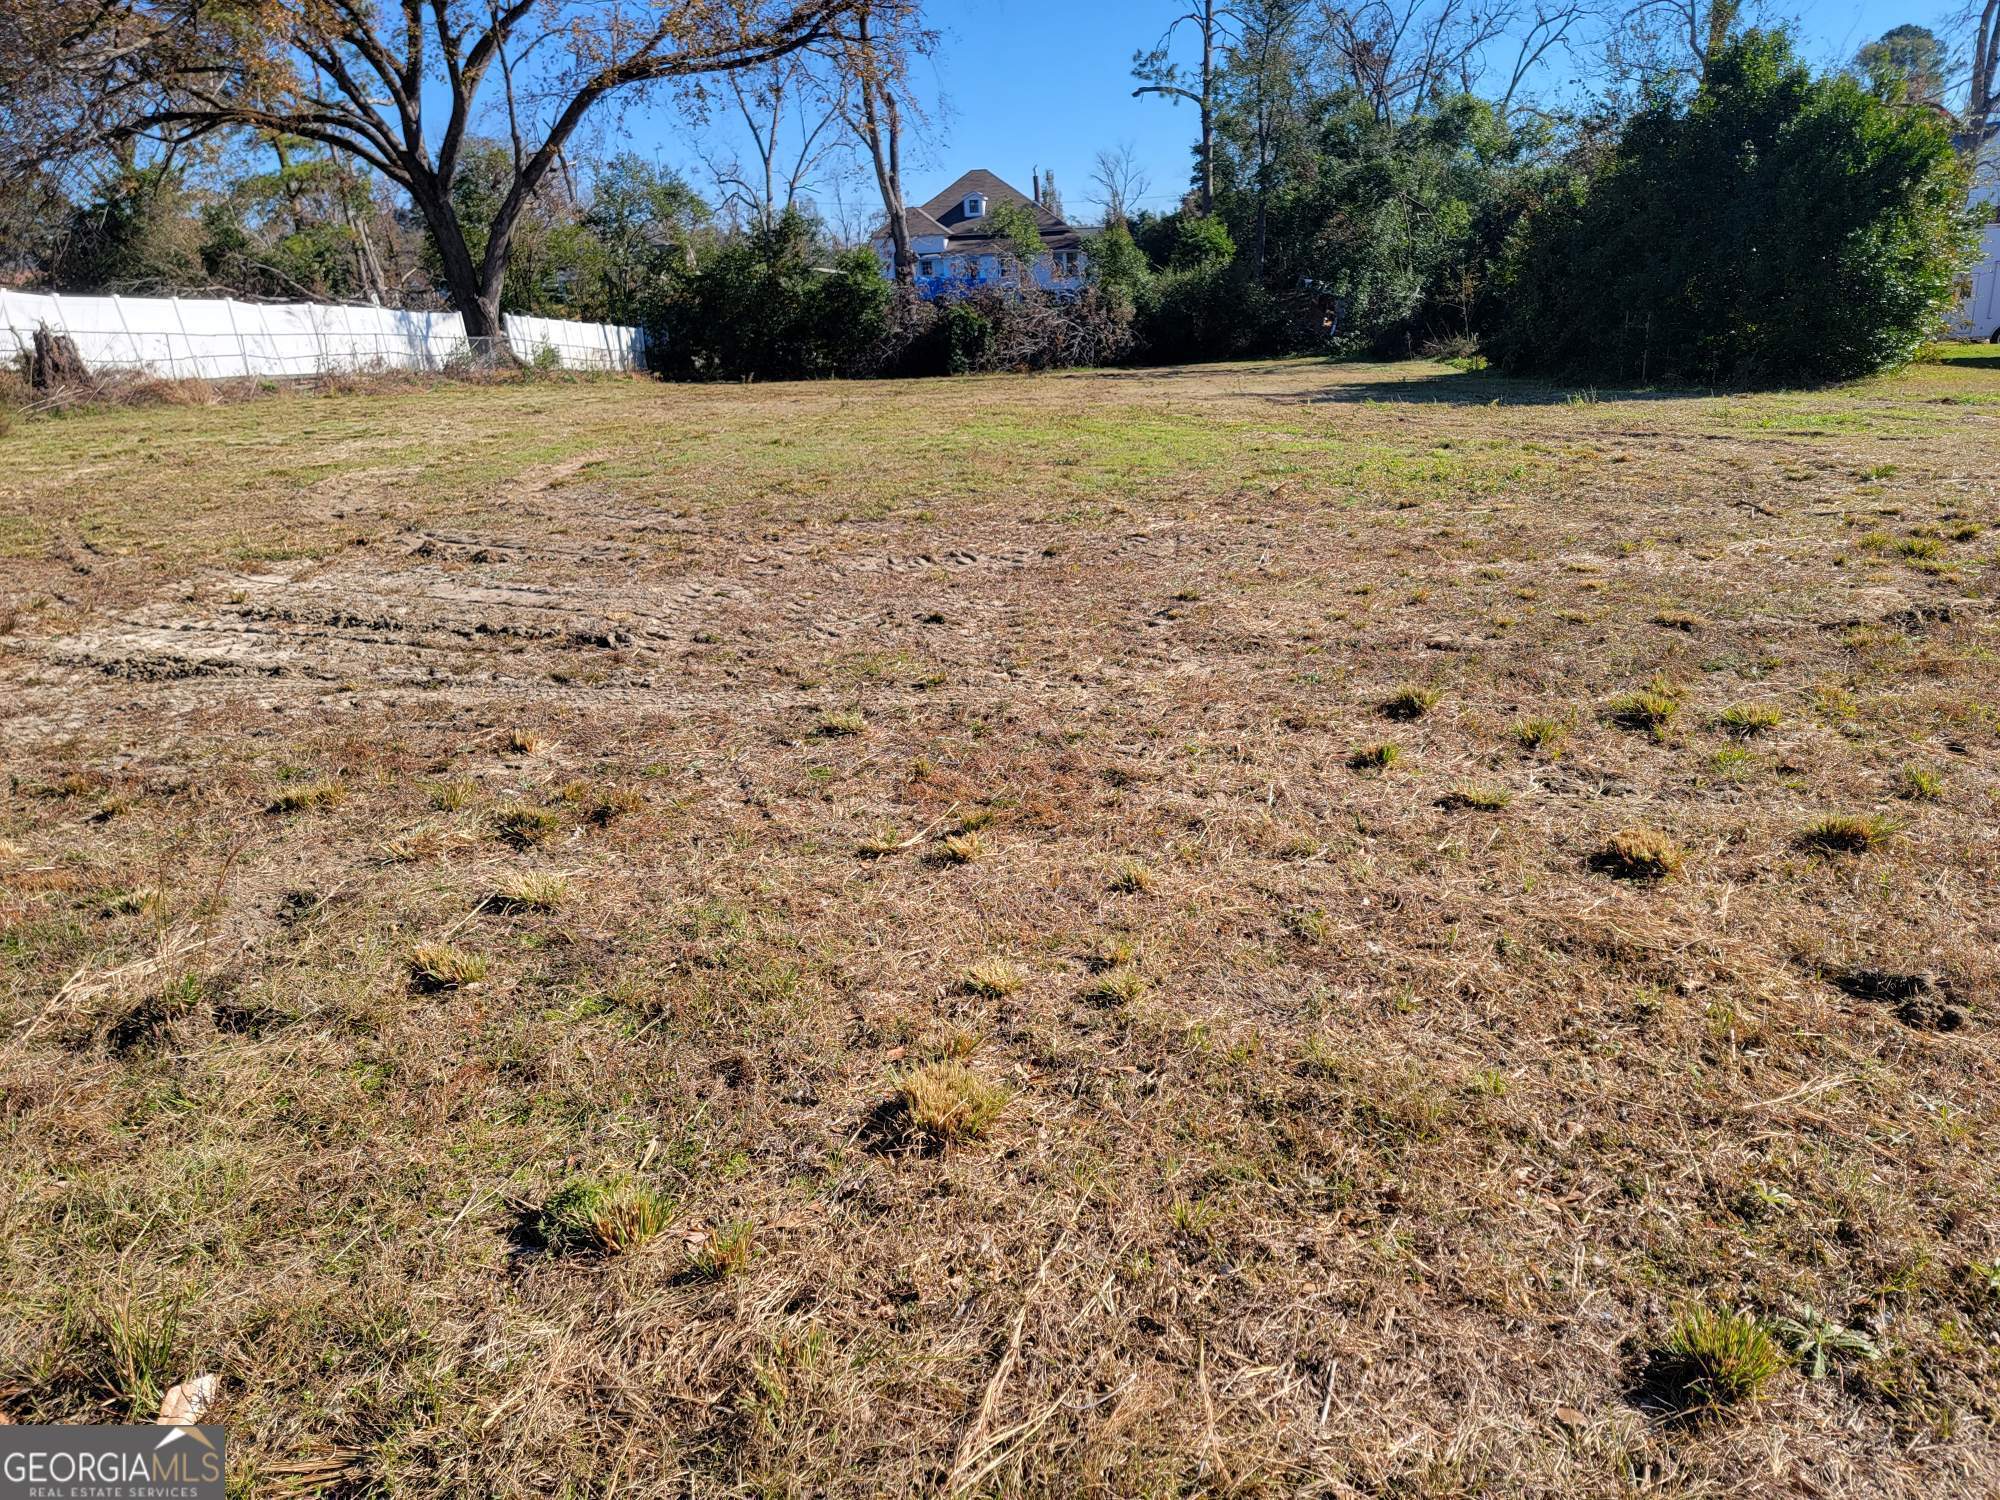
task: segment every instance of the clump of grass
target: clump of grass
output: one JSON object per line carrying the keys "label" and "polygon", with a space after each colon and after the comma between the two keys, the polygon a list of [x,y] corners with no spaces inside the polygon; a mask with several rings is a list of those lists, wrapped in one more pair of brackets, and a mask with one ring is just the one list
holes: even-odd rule
{"label": "clump of grass", "polygon": [[865,717],[858,711],[843,711],[825,715],[818,720],[812,732],[816,738],[835,738],[855,736],[865,733],[867,727]]}
{"label": "clump of grass", "polygon": [[1085,963],[1095,973],[1133,963],[1138,948],[1132,939],[1124,935],[1102,934],[1093,941],[1085,955]]}
{"label": "clump of grass", "polygon": [[1413,721],[1421,718],[1437,705],[1441,697],[1441,690],[1431,686],[1415,684],[1403,684],[1380,704],[1381,712],[1390,719],[1401,721]]}
{"label": "clump of grass", "polygon": [[267,811],[274,814],[288,814],[339,806],[347,797],[347,786],[337,778],[324,778],[315,781],[285,788],[268,804]]}
{"label": "clump of grass", "polygon": [[1142,893],[1150,891],[1154,888],[1157,878],[1154,872],[1141,861],[1131,858],[1123,858],[1114,865],[1110,879],[1110,885],[1113,890],[1128,893]]}
{"label": "clump of grass", "polygon": [[1440,800],[1441,807],[1454,810],[1497,811],[1505,809],[1511,803],[1512,794],[1504,789],[1490,784],[1463,782],[1452,786]]}
{"label": "clump of grass", "polygon": [[456,989],[477,983],[486,976],[489,967],[485,957],[439,942],[415,944],[407,957],[412,978],[422,988],[432,990]]}
{"label": "clump of grass", "polygon": [[163,893],[155,886],[142,886],[114,894],[108,898],[103,909],[105,914],[111,916],[140,914],[155,915],[160,911],[164,903]]}
{"label": "clump of grass", "polygon": [[560,874],[541,872],[523,872],[504,878],[499,882],[493,898],[494,903],[504,909],[515,911],[555,911],[567,903],[573,894],[570,879]]}
{"label": "clump of grass", "polygon": [[1753,758],[1752,753],[1743,747],[1731,745],[1719,748],[1710,755],[1710,763],[1717,773],[1724,776],[1734,777],[1750,764]]}
{"label": "clump of grass", "polygon": [[986,998],[1002,998],[1018,991],[1028,982],[1028,975],[1019,966],[1004,958],[990,957],[969,965],[962,978],[962,987],[967,993]]}
{"label": "clump of grass", "polygon": [[1799,840],[1808,848],[1819,852],[1859,854],[1878,849],[1892,836],[1893,826],[1884,818],[1870,814],[1839,814],[1816,819],[1802,830]]}
{"label": "clump of grass", "polygon": [[516,729],[509,731],[505,741],[506,748],[512,753],[534,756],[542,755],[552,747],[552,741],[546,736],[529,730]]}
{"label": "clump of grass", "polygon": [[753,1221],[735,1221],[717,1225],[690,1253],[688,1271],[698,1279],[715,1282],[726,1280],[748,1268],[754,1256],[756,1227]]}
{"label": "clump of grass", "polygon": [[1783,1349],[1756,1318],[1743,1310],[1717,1311],[1698,1304],[1681,1314],[1663,1346],[1660,1374],[1684,1416],[1710,1416],[1757,1400],[1787,1362]]}
{"label": "clump of grass", "polygon": [[1004,1089],[981,1078],[960,1060],[944,1059],[925,1063],[903,1074],[896,1082],[896,1100],[911,1131],[935,1147],[983,1139],[1010,1099]]}
{"label": "clump of grass", "polygon": [[1701,617],[1686,611],[1664,610],[1654,614],[1651,618],[1651,623],[1660,627],[1677,630],[1690,634],[1698,632],[1706,622]]}
{"label": "clump of grass", "polygon": [[478,790],[476,783],[468,778],[461,778],[432,787],[429,798],[431,806],[439,811],[450,812],[460,811],[472,805],[477,800]]}
{"label": "clump of grass", "polygon": [[1939,773],[1924,767],[1906,765],[1901,774],[1898,795],[1908,801],[1937,801],[1943,796],[1944,782]]}
{"label": "clump of grass", "polygon": [[941,844],[941,856],[945,862],[953,864],[968,864],[983,858],[989,851],[989,847],[981,834],[975,830],[947,837]]}
{"label": "clump of grass", "polygon": [[1627,729],[1647,731],[1661,737],[1679,712],[1680,705],[1677,695],[1656,683],[1646,689],[1621,695],[1613,699],[1607,707],[1607,715],[1614,724]]}
{"label": "clump of grass", "polygon": [[1752,737],[1776,728],[1783,721],[1780,711],[1773,706],[1758,704],[1738,704],[1727,707],[1718,715],[1717,722],[1726,731],[1740,737]]}
{"label": "clump of grass", "polygon": [[553,809],[522,805],[508,808],[496,815],[495,824],[502,839],[518,848],[524,848],[544,843],[558,832],[561,826],[561,818]]}
{"label": "clump of grass", "polygon": [[1650,827],[1636,826],[1615,831],[1593,858],[1593,863],[1603,872],[1625,879],[1652,880],[1664,879],[1678,871],[1685,862],[1685,850],[1671,836]]}
{"label": "clump of grass", "polygon": [[1360,748],[1350,755],[1348,762],[1349,768],[1357,770],[1386,770],[1398,763],[1402,756],[1401,747],[1391,742],[1384,742]]}
{"label": "clump of grass", "polygon": [[536,1231],[551,1254],[618,1255],[632,1253],[654,1239],[668,1227],[674,1216],[673,1204],[641,1185],[581,1179],[566,1184],[545,1200],[536,1223]]}
{"label": "clump of grass", "polygon": [[645,805],[645,796],[635,788],[617,787],[607,792],[592,804],[587,815],[591,823],[599,827],[607,826],[621,817],[640,811]]}
{"label": "clump of grass", "polygon": [[1089,1002],[1113,1008],[1129,1005],[1143,998],[1149,989],[1148,981],[1134,969],[1121,967],[1107,970],[1085,986],[1081,993],[1082,998]]}
{"label": "clump of grass", "polygon": [[1567,726],[1560,721],[1545,717],[1532,717],[1516,723],[1513,730],[1516,741],[1525,749],[1532,751],[1553,751],[1559,748],[1567,734]]}

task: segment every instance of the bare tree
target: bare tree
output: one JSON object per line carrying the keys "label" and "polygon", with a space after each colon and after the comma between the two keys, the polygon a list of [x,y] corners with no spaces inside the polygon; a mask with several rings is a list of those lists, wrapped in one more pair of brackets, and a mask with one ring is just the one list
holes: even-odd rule
{"label": "bare tree", "polygon": [[1090,201],[1100,205],[1105,225],[1126,222],[1134,204],[1150,190],[1150,178],[1139,163],[1134,145],[1126,140],[1115,148],[1097,151],[1091,182],[1097,191]]}
{"label": "bare tree", "polygon": [[853,0],[846,20],[834,28],[827,50],[836,67],[838,111],[869,157],[886,216],[896,282],[913,286],[916,267],[902,185],[902,139],[905,114],[920,115],[910,78],[912,60],[933,52],[937,35],[923,26],[917,0]]}
{"label": "bare tree", "polygon": [[[1199,138],[1197,152],[1197,199],[1200,214],[1211,215],[1214,208],[1214,151],[1219,53],[1228,45],[1230,28],[1236,17],[1231,7],[1220,0],[1194,0],[1190,9],[1173,19],[1153,49],[1134,53],[1132,74],[1141,84],[1132,91],[1135,98],[1150,94],[1194,103],[1199,115]],[[1191,28],[1199,43],[1200,61],[1194,73],[1187,73],[1171,56],[1175,37],[1183,28]]]}
{"label": "bare tree", "polygon": [[1698,82],[1705,77],[1709,61],[1725,45],[1743,14],[1743,0],[1637,0],[1624,12],[1625,46],[1630,56],[1621,70],[1643,76],[1678,75]]}
{"label": "bare tree", "polygon": [[[284,132],[325,144],[370,167],[406,192],[431,234],[454,302],[473,336],[503,340],[500,305],[514,232],[534,195],[587,115],[607,99],[671,82],[698,90],[706,77],[770,64],[826,36],[834,23],[867,0],[460,0],[262,0],[254,5],[216,0],[94,0],[63,41],[67,63],[83,71],[107,131],[180,141],[234,128]],[[523,149],[478,249],[454,202],[452,188],[494,65],[501,61]]]}
{"label": "bare tree", "polygon": [[728,87],[751,144],[755,164],[747,166],[736,159],[709,163],[726,204],[739,208],[758,228],[768,228],[784,213],[791,210],[851,142],[841,130],[841,102],[827,81],[814,75],[808,55],[797,52],[762,67],[727,74]]}
{"label": "bare tree", "polygon": [[1960,17],[1960,24],[1971,31],[1970,66],[1966,102],[1960,118],[1976,164],[1996,126],[1996,115],[2000,115],[2000,0],[1974,0],[1974,4]]}
{"label": "bare tree", "polygon": [[1363,97],[1381,120],[1403,118],[1445,93],[1470,91],[1477,82],[1489,47],[1506,34],[1517,18],[1512,4],[1479,5],[1475,0],[1366,0],[1354,5],[1319,0],[1318,38],[1340,81]]}
{"label": "bare tree", "polygon": [[1583,31],[1604,19],[1605,7],[1597,0],[1534,0],[1529,9],[1517,19],[1510,31],[1517,45],[1504,86],[1497,91],[1496,112],[1503,121],[1511,112],[1522,89],[1554,53],[1570,49]]}

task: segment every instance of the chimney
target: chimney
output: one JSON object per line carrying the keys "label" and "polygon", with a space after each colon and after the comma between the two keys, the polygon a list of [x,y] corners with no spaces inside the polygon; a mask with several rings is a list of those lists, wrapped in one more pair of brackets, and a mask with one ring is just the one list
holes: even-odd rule
{"label": "chimney", "polygon": [[1034,202],[1039,205],[1042,200],[1042,192],[1040,182],[1039,168],[1037,167],[1033,170],[1031,194]]}

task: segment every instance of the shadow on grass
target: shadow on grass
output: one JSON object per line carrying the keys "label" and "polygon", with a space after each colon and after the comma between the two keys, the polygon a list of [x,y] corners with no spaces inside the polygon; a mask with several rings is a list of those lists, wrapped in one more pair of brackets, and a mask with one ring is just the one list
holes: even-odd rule
{"label": "shadow on grass", "polygon": [[[1601,402],[1670,401],[1715,394],[1711,391],[1668,387],[1641,388],[1558,385],[1485,371],[1414,370],[1406,374],[1393,374],[1394,364],[1365,367],[1383,371],[1378,378],[1343,381],[1318,390],[1270,397],[1277,404],[1405,404],[1489,407],[1589,405]],[[1356,365],[1332,363],[1330,369],[1356,370]]]}

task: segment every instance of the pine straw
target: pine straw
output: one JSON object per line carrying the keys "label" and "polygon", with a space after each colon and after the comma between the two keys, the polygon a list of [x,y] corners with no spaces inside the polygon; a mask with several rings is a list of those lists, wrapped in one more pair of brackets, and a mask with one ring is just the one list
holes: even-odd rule
{"label": "pine straw", "polygon": [[[38,431],[9,500],[50,538],[12,563],[25,612],[3,658],[11,783],[0,804],[0,1147],[0,1407],[15,1421],[123,1420],[151,1383],[214,1370],[246,1494],[298,1481],[407,1493],[1616,1495],[1991,1493],[2000,1217],[1994,1022],[1995,532],[1948,543],[1949,575],[1851,545],[1860,533],[1993,522],[1993,418],[1967,370],[1806,397],[1549,401],[1520,387],[1301,364],[929,386],[542,390],[540,429],[578,447],[493,460],[486,499],[423,499],[480,414],[510,455],[519,390],[331,403],[300,457],[340,468],[343,518],[259,487],[274,458],[256,409],[195,414],[129,459],[116,412]],[[1647,1383],[1683,1309],[1698,1303],[1776,1318],[1810,1303],[1884,1349],[1815,1381],[1789,1367],[1726,1418],[1674,1423]],[[676,1209],[638,1256],[549,1255],[528,1230],[552,1193],[578,1178],[633,1184]],[[897,1088],[944,1060],[1007,1095],[982,1135],[913,1151]],[[283,586],[182,561],[279,521],[317,548]],[[1629,827],[1668,830],[1687,856],[1672,880],[1614,880],[1591,857]],[[1831,983],[1856,964],[1932,975],[1959,1028]],[[1441,689],[1384,771],[1347,768],[1404,682]],[[136,531],[76,573],[74,467]],[[1815,818],[1895,809],[1896,839],[1835,857],[1799,845]],[[1683,709],[1657,738],[1609,723],[1602,706],[1659,678],[1681,685]],[[485,957],[478,986],[414,988],[406,959],[424,941]],[[281,819],[263,813],[279,777],[344,785],[344,801]],[[557,863],[571,899],[530,911],[487,898]],[[542,849],[495,838],[495,807],[556,809]],[[232,504],[212,514],[161,478],[204,463]],[[1716,721],[1752,699],[1783,717],[1749,743]],[[1938,801],[1897,800],[1903,765],[1945,768]],[[999,953],[1031,980],[975,993],[964,974]],[[1509,795],[1478,816],[1443,804],[1460,784]],[[621,786],[646,792],[615,820],[585,814]],[[737,1242],[755,1249],[719,1278],[704,1257]],[[276,678],[228,666],[248,638]],[[1650,623],[1668,609],[1700,615],[1698,635]],[[1517,724],[1568,725],[1536,749]],[[813,733],[852,712],[866,734]]]}

